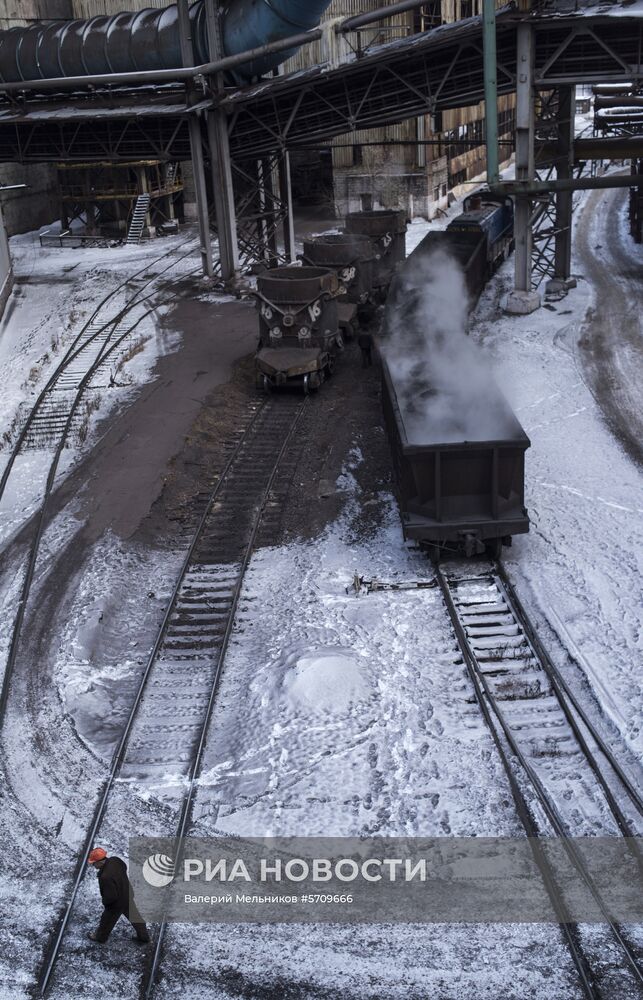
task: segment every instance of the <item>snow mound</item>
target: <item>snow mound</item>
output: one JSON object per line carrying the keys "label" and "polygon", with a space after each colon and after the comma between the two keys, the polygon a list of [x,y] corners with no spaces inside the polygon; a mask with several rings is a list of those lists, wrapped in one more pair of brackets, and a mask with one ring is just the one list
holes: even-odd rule
{"label": "snow mound", "polygon": [[294,661],[284,676],[283,685],[287,700],[294,709],[311,708],[337,713],[347,711],[357,703],[368,699],[372,693],[371,683],[366,673],[366,663],[350,649],[337,646],[324,646],[300,654]]}

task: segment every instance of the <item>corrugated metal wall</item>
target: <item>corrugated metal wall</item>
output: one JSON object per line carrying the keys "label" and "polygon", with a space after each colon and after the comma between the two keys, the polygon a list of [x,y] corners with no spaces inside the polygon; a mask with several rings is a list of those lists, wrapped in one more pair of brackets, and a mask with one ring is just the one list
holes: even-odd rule
{"label": "corrugated metal wall", "polygon": [[73,17],[73,0],[0,0],[0,29],[6,29],[23,25],[31,21],[45,18],[49,19],[68,18]]}
{"label": "corrugated metal wall", "polygon": [[89,18],[97,15],[114,14],[124,10],[131,11],[136,11],[148,8],[163,8],[168,6],[168,0],[72,0],[73,10],[73,16],[79,18]]}
{"label": "corrugated metal wall", "polygon": [[[406,197],[402,192],[416,190],[415,201],[409,197],[410,211],[418,207],[417,191],[423,187],[428,212],[439,191],[439,202],[443,203],[445,181],[448,177],[459,186],[464,171],[467,180],[480,175],[485,169],[484,137],[483,133],[484,107],[483,103],[446,112],[442,117],[442,133],[432,133],[433,118],[410,119],[398,125],[350,133],[333,140],[333,166],[337,199],[341,212],[360,207],[350,202],[350,190],[366,192],[369,187],[376,192],[387,185],[382,179],[389,176],[388,189],[398,193],[393,197]],[[435,0],[420,11],[427,27],[437,22],[447,23],[482,13],[482,0]],[[415,30],[417,14],[407,12],[385,21],[379,22],[362,34],[363,44],[407,35]],[[376,9],[382,0],[334,0],[324,16],[323,23]],[[305,68],[328,58],[328,44],[323,40],[302,50],[281,69],[286,72]],[[499,112],[513,108],[515,99],[511,96],[499,100]],[[441,146],[419,146],[416,139],[445,139]],[[347,37],[353,48],[358,46],[357,35],[353,34]],[[481,140],[475,147],[464,146],[465,134],[467,142]],[[463,141],[459,147],[453,139],[454,130]],[[451,155],[448,163],[444,155],[446,148]],[[396,186],[392,181],[396,175],[399,180]],[[505,0],[496,0],[499,8]],[[401,145],[384,145],[393,141]]]}
{"label": "corrugated metal wall", "polygon": [[[24,166],[16,164],[2,164],[0,168],[0,185],[26,183],[28,189],[8,192],[0,196],[0,204],[4,217],[4,225],[9,236],[28,231],[41,225],[53,221],[56,201],[56,172],[54,167],[43,164]],[[26,24],[33,20],[67,18],[73,17],[72,0],[0,0],[0,28],[5,30]],[[0,253],[0,286],[7,267]]]}
{"label": "corrugated metal wall", "polygon": [[[411,140],[416,138],[416,123],[414,119],[396,125],[355,132],[338,138],[333,144],[333,163],[336,170],[349,169],[356,166],[355,159],[359,160],[359,167],[364,170],[390,167],[392,165],[412,167],[416,158],[416,150],[412,147],[377,147],[362,145],[366,143],[381,143],[390,140]],[[347,35],[344,43],[350,48],[357,48],[360,42],[364,45],[406,36],[413,31],[413,14],[408,12],[377,22],[358,33],[353,31]],[[380,0],[333,0],[323,17],[322,24],[374,10],[381,5]],[[325,43],[323,39],[302,49],[290,60],[283,65],[281,72],[290,72],[311,66],[324,60],[326,54]],[[354,146],[362,147],[357,155],[354,151]]]}

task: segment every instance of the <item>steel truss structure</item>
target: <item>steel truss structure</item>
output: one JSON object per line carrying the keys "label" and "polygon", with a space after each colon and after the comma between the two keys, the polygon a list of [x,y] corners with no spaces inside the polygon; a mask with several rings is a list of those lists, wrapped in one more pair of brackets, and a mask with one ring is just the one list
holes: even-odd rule
{"label": "steel truss structure", "polygon": [[[323,73],[319,68],[277,79],[225,96],[223,106],[231,116],[230,127],[231,148],[249,149],[258,154],[277,145],[290,148],[321,141],[355,130],[396,123],[410,117],[479,102],[484,96],[483,54],[480,18],[439,27],[423,35],[412,36],[366,52],[360,59]],[[539,90],[600,81],[616,82],[642,78],[643,74],[643,18],[585,16],[551,19],[535,16],[528,19],[533,26],[535,53],[534,85]],[[497,21],[497,53],[498,93],[509,93],[516,89],[516,27],[522,20],[517,14],[499,14]]]}
{"label": "steel truss structure", "polygon": [[[547,182],[564,175],[579,178],[591,165],[587,162],[572,162],[561,164],[561,153],[573,154],[572,144],[574,123],[574,106],[573,93],[567,88],[561,93],[560,89],[539,93],[535,106],[535,149],[534,180]],[[562,241],[571,246],[571,216],[581,197],[581,191],[569,194],[565,210],[561,211],[560,196],[552,192],[544,193],[534,200],[530,223],[532,235],[531,265],[532,269],[532,288],[537,289],[543,281],[560,271],[559,277],[568,278],[569,261],[557,268],[556,252]],[[568,150],[558,150],[561,131],[565,131],[569,137]]]}
{"label": "steel truss structure", "polygon": [[237,223],[237,236],[240,261],[245,264],[256,262],[271,266],[288,262],[292,253],[292,245],[289,241],[289,229],[291,218],[291,210],[283,182],[284,154],[272,153],[260,159],[244,160],[231,159],[235,196],[235,207]]}
{"label": "steel truss structure", "polygon": [[[231,154],[260,157],[277,151],[325,141],[354,130],[396,123],[410,117],[479,102],[484,96],[482,19],[473,18],[364,50],[359,57],[331,69],[321,67],[267,80],[257,85],[217,94],[205,79],[201,80],[201,99],[195,103],[192,89],[181,84],[131,89],[105,87],[88,94],[5,95],[0,106],[0,161],[35,162],[157,158],[174,160],[190,158],[187,117],[217,105],[228,117]],[[521,15],[512,11],[499,12],[497,19],[498,93],[509,93],[516,89],[516,28],[527,20],[532,25],[535,45],[535,85],[540,91],[580,83],[640,81],[643,77],[643,18],[627,15],[625,6],[616,17],[593,13],[591,8],[572,16]]]}

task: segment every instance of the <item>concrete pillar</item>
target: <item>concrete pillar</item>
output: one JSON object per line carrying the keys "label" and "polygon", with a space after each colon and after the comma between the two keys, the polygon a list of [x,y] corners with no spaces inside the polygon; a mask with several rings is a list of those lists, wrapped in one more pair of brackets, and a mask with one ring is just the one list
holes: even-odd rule
{"label": "concrete pillar", "polygon": [[[557,131],[557,154],[556,167],[558,179],[570,179],[573,175],[574,147],[575,87],[560,87],[559,92]],[[564,282],[570,277],[571,267],[573,191],[557,192],[556,199],[556,223],[554,277]]]}
{"label": "concrete pillar", "polygon": [[[517,28],[517,65],[515,159],[517,180],[533,180],[535,175],[534,158],[534,44],[532,26],[528,23],[520,23]],[[517,195],[515,201],[514,230],[515,252],[515,288],[507,297],[503,307],[509,312],[522,314],[532,312],[540,306],[540,295],[532,289],[532,255],[531,200],[529,196]]]}

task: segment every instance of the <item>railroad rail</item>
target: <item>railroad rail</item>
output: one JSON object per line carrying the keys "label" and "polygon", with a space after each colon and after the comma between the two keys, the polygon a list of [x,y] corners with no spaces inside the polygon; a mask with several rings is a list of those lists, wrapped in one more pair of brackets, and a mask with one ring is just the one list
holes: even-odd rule
{"label": "railroad rail", "polygon": [[[83,324],[31,408],[24,421],[0,479],[0,500],[3,495],[16,459],[24,447],[36,447],[43,444],[50,444],[64,425],[64,418],[69,409],[69,392],[79,388],[83,378],[93,366],[97,371],[108,346],[123,322],[136,305],[142,305],[150,299],[153,293],[142,297],[143,290],[177,264],[192,254],[197,244],[193,236],[151,261],[112,289],[98,304],[87,321]],[[121,293],[137,281],[143,281],[115,312],[109,312]],[[189,243],[190,249],[172,261],[160,271],[154,271],[146,277],[147,272]]]}
{"label": "railroad rail", "polygon": [[[0,479],[0,500],[18,456],[24,448],[39,446],[45,442],[54,448],[39,507],[34,513],[35,527],[27,556],[25,573],[15,615],[8,655],[0,691],[0,728],[4,721],[9,691],[18,651],[26,609],[33,581],[41,541],[44,533],[48,503],[53,490],[60,459],[73,431],[74,423],[85,394],[96,376],[116,354],[139,324],[160,305],[173,300],[172,295],[161,301],[157,299],[158,288],[143,296],[144,289],[193,252],[197,242],[191,237],[180,245],[191,244],[190,250],[146,279],[145,272],[176,251],[176,247],[150,263],[123,282],[105,297],[74,339],[57,368],[41,392],[25,421]],[[123,289],[138,277],[143,282],[117,311],[108,317],[102,315]],[[131,323],[126,320],[135,308],[139,311]],[[184,280],[185,274],[174,281]]]}
{"label": "railroad rail", "polygon": [[[66,908],[45,953],[38,979],[39,996],[46,996],[53,987],[56,996],[72,996],[75,982],[91,980],[95,972],[95,957],[83,941],[95,903],[83,880],[88,854],[97,839],[108,844],[122,841],[123,830],[148,835],[149,814],[137,799],[127,795],[127,785],[142,782],[162,783],[167,774],[173,775],[161,808],[155,810],[156,834],[180,839],[189,830],[200,765],[245,574],[286,451],[306,405],[306,398],[288,396],[260,403],[232,451],[197,526],[140,683],[78,859]],[[161,961],[166,924],[162,922],[148,963],[141,954],[129,962],[123,953],[106,955],[102,968],[110,978],[108,989],[116,994],[116,985],[130,985],[133,975],[141,978],[140,996],[151,997]],[[72,924],[72,914],[82,909],[87,925]]]}
{"label": "railroad rail", "polygon": [[[638,996],[643,988],[643,974],[636,954],[618,923],[611,917],[572,837],[591,835],[636,837],[636,829],[615,795],[614,781],[639,818],[643,817],[642,801],[636,789],[578,702],[540,642],[502,566],[497,563],[476,575],[460,576],[437,569],[437,577],[477,699],[503,763],[521,822],[531,843],[563,935],[567,943],[585,996],[590,1000],[606,996]],[[602,955],[591,954],[593,946],[582,941],[578,925],[570,921],[551,867],[537,839],[551,833],[560,838],[568,857],[603,914],[608,934],[617,945],[622,964],[610,970]],[[522,790],[525,779],[546,820],[537,821]],[[608,763],[611,771],[609,781],[597,757]],[[631,846],[633,859],[640,864],[641,856],[635,844]],[[574,794],[580,786],[581,796]]]}

